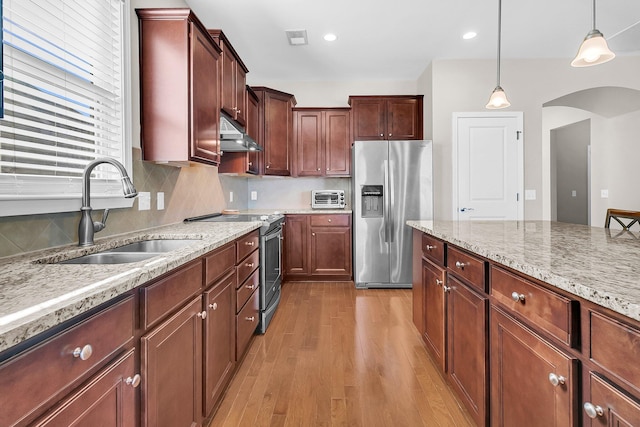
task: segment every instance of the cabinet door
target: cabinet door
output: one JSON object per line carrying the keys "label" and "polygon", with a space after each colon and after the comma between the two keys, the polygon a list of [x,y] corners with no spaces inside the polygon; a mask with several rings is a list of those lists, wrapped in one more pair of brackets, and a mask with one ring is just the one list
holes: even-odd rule
{"label": "cabinet door", "polygon": [[287,215],[285,220],[284,233],[284,257],[285,273],[288,275],[309,275],[308,231],[308,215]]}
{"label": "cabinet door", "polygon": [[246,73],[240,64],[239,65],[236,60],[235,70],[234,85],[235,92],[234,96],[236,109],[235,114],[236,120],[241,126],[246,126],[247,120],[247,106],[246,83]]}
{"label": "cabinet door", "polygon": [[[491,425],[500,426],[577,426],[576,407],[577,379],[577,360],[565,354],[492,305],[491,312],[491,368],[492,376],[491,399]],[[553,375],[559,382],[554,386],[551,381]]]}
{"label": "cabinet door", "polygon": [[[488,298],[473,291],[464,284],[449,274],[447,280],[447,315],[448,319],[447,330],[447,370],[452,385],[476,422],[480,426],[486,425],[488,394],[488,375],[487,362],[488,358],[487,323]],[[527,425],[525,424],[495,424],[499,425]]]}
{"label": "cabinet door", "polygon": [[232,119],[236,118],[236,69],[237,65],[231,49],[224,45],[224,41],[221,41],[223,54],[221,60],[221,97],[220,106],[222,111],[229,115]]}
{"label": "cabinet door", "polygon": [[203,416],[206,417],[215,407],[231,377],[235,363],[235,306],[234,297],[237,279],[234,271],[219,282],[210,290],[204,293],[204,302],[207,315],[204,324],[204,381],[205,399]]}
{"label": "cabinet door", "polygon": [[292,121],[291,98],[268,92],[264,92],[264,112],[265,116],[264,133],[265,137],[264,142],[264,175],[279,175],[286,176],[290,175],[290,151],[291,135],[293,130]]}
{"label": "cabinet door", "polygon": [[[260,141],[258,128],[259,126],[259,100],[247,87],[247,120],[246,129],[249,135],[262,147],[262,142]],[[247,153],[248,157],[247,172],[254,174],[258,174],[260,169],[259,160],[259,151],[250,151]]]}
{"label": "cabinet door", "polygon": [[311,274],[314,275],[333,276],[331,275],[343,276],[351,274],[351,238],[350,227],[311,227]]}
{"label": "cabinet door", "polygon": [[415,140],[422,139],[422,125],[423,121],[422,102],[415,98],[407,97],[409,98],[394,98],[387,100],[386,107],[386,131],[387,133],[385,139],[394,140]]}
{"label": "cabinet door", "polygon": [[202,297],[198,296],[173,316],[141,338],[141,364],[142,376],[145,380],[142,384],[142,425],[149,427],[193,427],[201,425],[202,415]]}
{"label": "cabinet door", "polygon": [[348,111],[337,111],[327,110],[324,114],[324,174],[327,176],[349,176],[351,171],[351,146],[352,142],[351,133],[351,113]]}
{"label": "cabinet door", "polygon": [[322,140],[322,111],[294,111],[294,139],[297,149],[297,176],[322,176],[323,159]]}
{"label": "cabinet door", "polygon": [[424,292],[423,269],[422,253],[421,248],[422,232],[413,228],[412,235],[412,302],[413,322],[422,337],[424,334]]}
{"label": "cabinet door", "polygon": [[422,264],[422,277],[424,293],[424,340],[429,350],[444,373],[446,371],[445,344],[446,330],[445,283],[445,270],[428,261],[423,259]]}
{"label": "cabinet door", "polygon": [[585,393],[585,402],[583,406],[584,411],[583,416],[585,426],[603,426],[630,427],[640,425],[640,405],[636,400],[632,399],[617,388],[604,380],[591,371],[589,379],[590,394]]}
{"label": "cabinet door", "polygon": [[134,351],[133,349],[109,365],[78,391],[64,401],[48,415],[34,424],[36,426],[91,426],[114,427],[134,427],[136,423],[135,402],[135,389],[140,381],[140,376],[135,376],[135,364]]}
{"label": "cabinet door", "polygon": [[352,107],[354,140],[383,140],[387,139],[385,134],[386,126],[386,112],[385,103],[382,98],[373,98],[369,99],[354,99],[351,104]]}
{"label": "cabinet door", "polygon": [[[191,97],[192,119],[191,148],[191,157],[209,162],[217,165],[220,160],[219,121],[219,89],[218,60],[219,56],[214,47],[211,38],[202,32],[191,22]],[[172,100],[166,100],[169,104]]]}

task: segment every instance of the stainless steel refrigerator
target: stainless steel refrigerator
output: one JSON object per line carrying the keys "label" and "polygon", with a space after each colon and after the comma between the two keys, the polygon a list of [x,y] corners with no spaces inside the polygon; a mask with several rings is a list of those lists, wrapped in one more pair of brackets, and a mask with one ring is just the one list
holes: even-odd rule
{"label": "stainless steel refrigerator", "polygon": [[357,288],[401,288],[412,287],[412,232],[410,227],[406,225],[406,220],[429,220],[433,218],[432,186],[432,141],[355,141],[352,150],[353,171],[352,186],[354,280]]}

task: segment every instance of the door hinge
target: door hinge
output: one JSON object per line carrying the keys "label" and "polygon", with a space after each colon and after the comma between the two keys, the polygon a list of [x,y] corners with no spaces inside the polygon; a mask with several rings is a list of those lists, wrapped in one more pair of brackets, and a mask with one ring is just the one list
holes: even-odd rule
{"label": "door hinge", "polygon": [[516,136],[517,138],[515,139],[520,140],[520,136],[522,133],[522,131],[516,131]]}

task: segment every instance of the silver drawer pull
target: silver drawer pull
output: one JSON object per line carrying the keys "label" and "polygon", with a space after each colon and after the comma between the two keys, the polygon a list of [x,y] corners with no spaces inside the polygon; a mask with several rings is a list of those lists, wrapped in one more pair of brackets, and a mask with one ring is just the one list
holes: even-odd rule
{"label": "silver drawer pull", "polygon": [[196,316],[203,319],[206,319],[207,315],[207,312],[205,311],[204,311],[197,313]]}
{"label": "silver drawer pull", "polygon": [[79,347],[75,348],[72,354],[74,358],[79,358],[82,360],[87,360],[92,356],[93,350],[91,345],[88,344],[81,348]]}
{"label": "silver drawer pull", "polygon": [[436,248],[434,245],[428,245],[428,243],[425,247],[426,250],[430,251]]}
{"label": "silver drawer pull", "polygon": [[245,287],[248,289],[253,290],[255,287],[253,284],[251,285],[246,285]]}
{"label": "silver drawer pull", "polygon": [[253,316],[249,317],[245,317],[245,320],[252,322],[255,320],[255,317]]}
{"label": "silver drawer pull", "polygon": [[445,286],[444,285],[443,289],[445,293],[447,293],[451,291],[451,287]]}
{"label": "silver drawer pull", "polygon": [[244,265],[250,268],[252,268],[254,265],[254,263],[247,263]]}
{"label": "silver drawer pull", "polygon": [[599,416],[603,416],[604,414],[602,407],[593,404],[589,402],[585,402],[583,406],[584,410],[588,417],[594,419]]}
{"label": "silver drawer pull", "polygon": [[248,246],[254,246],[254,243],[256,242],[245,242],[245,245]]}
{"label": "silver drawer pull", "polygon": [[436,283],[438,286],[442,286],[444,282],[442,280],[438,279],[436,279]]}
{"label": "silver drawer pull", "polygon": [[330,219],[328,219],[328,222],[330,223],[333,221]]}
{"label": "silver drawer pull", "polygon": [[215,310],[218,308],[217,302],[216,304],[215,302],[213,303],[208,305],[210,309]]}
{"label": "silver drawer pull", "polygon": [[548,376],[549,382],[555,387],[559,386],[560,385],[564,385],[566,381],[565,377],[558,375],[554,373],[550,373]]}
{"label": "silver drawer pull", "polygon": [[466,264],[463,262],[456,261],[455,266],[457,268],[464,269],[464,268]]}
{"label": "silver drawer pull", "polygon": [[514,291],[511,295],[512,298],[514,302],[524,302],[526,297],[525,296],[524,294],[519,294],[519,293]]}
{"label": "silver drawer pull", "polygon": [[131,385],[134,388],[138,387],[141,382],[141,376],[138,374],[136,374],[132,377],[130,377],[126,378],[125,382],[127,385]]}

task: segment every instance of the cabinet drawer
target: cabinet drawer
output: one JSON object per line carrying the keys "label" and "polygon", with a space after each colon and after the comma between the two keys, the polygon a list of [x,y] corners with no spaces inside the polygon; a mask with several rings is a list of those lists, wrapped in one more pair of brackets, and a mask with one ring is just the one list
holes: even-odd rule
{"label": "cabinet drawer", "polygon": [[424,256],[432,260],[438,264],[442,266],[444,265],[445,243],[434,237],[423,233],[422,238],[422,252]]}
{"label": "cabinet drawer", "polygon": [[236,307],[236,312],[240,311],[254,291],[259,288],[259,270],[255,270],[245,282],[239,286],[237,290]]}
{"label": "cabinet drawer", "polygon": [[236,360],[239,360],[242,356],[248,344],[258,325],[259,313],[259,291],[255,290],[241,311],[237,314],[236,319],[237,342],[236,347]]}
{"label": "cabinet drawer", "polygon": [[141,304],[142,312],[141,319],[143,329],[147,329],[180,306],[189,298],[202,289],[202,263],[198,261],[177,271],[147,287],[141,289]]}
{"label": "cabinet drawer", "polygon": [[464,279],[470,284],[484,292],[485,290],[485,262],[463,251],[447,246],[447,265],[450,271],[456,275]]}
{"label": "cabinet drawer", "polygon": [[350,216],[345,214],[346,215],[336,214],[311,214],[310,217],[310,222],[311,226],[350,226]]}
{"label": "cabinet drawer", "polygon": [[243,283],[253,271],[257,269],[259,265],[259,251],[255,250],[252,254],[242,261],[240,261],[237,267],[237,284],[239,285]]}
{"label": "cabinet drawer", "polygon": [[230,243],[214,251],[212,254],[205,257],[205,286],[209,285],[220,278],[227,273],[230,269],[234,267],[236,262],[236,249],[234,243]]}
{"label": "cabinet drawer", "polygon": [[256,230],[248,234],[237,239],[236,244],[236,256],[237,262],[239,262],[256,249],[258,248],[259,242],[259,235],[257,230]]}
{"label": "cabinet drawer", "polygon": [[491,271],[491,295],[499,303],[528,320],[532,326],[548,333],[569,345],[573,346],[578,337],[577,324],[577,314],[578,307],[577,302],[539,286],[521,277],[496,267],[492,266]]}
{"label": "cabinet drawer", "polygon": [[[11,426],[31,420],[46,408],[46,404],[62,392],[68,392],[75,382],[90,372],[103,365],[119,350],[133,338],[134,322],[134,298],[130,297],[99,313],[40,345],[17,357],[0,367],[0,394],[3,400],[0,411],[0,426]],[[74,352],[85,348],[85,354],[74,356]],[[90,347],[92,354],[86,354]]]}
{"label": "cabinet drawer", "polygon": [[640,373],[637,362],[640,358],[640,331],[594,311],[589,311],[589,325],[585,325],[589,330],[591,346],[588,350],[590,358],[599,365],[619,377],[620,380],[625,382],[640,390]]}

